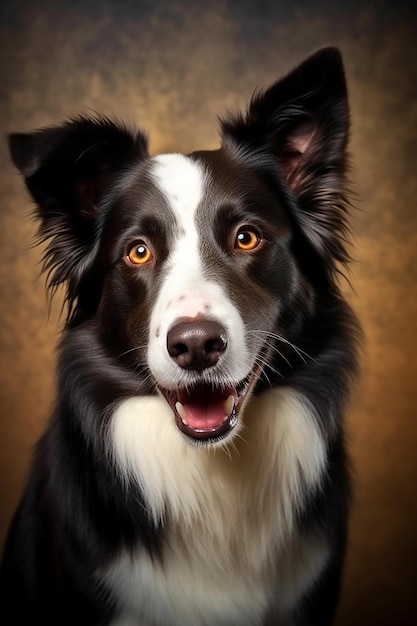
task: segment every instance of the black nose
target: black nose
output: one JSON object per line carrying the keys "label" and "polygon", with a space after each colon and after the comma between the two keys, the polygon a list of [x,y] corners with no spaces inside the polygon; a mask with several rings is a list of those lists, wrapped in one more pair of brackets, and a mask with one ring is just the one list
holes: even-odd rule
{"label": "black nose", "polygon": [[183,369],[201,371],[216,364],[220,357],[226,349],[227,345],[227,337],[225,328],[217,322],[212,320],[188,320],[179,322],[170,329],[167,336],[167,349],[172,359]]}

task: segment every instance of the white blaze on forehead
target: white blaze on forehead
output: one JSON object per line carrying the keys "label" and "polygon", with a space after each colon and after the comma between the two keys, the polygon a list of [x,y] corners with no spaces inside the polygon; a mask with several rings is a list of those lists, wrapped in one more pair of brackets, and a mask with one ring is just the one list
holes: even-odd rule
{"label": "white blaze on forehead", "polygon": [[193,222],[196,209],[201,201],[204,187],[204,173],[201,168],[190,158],[180,154],[164,154],[153,158],[153,162],[152,173],[155,181],[166,197],[171,207],[175,212],[177,218],[185,228]]}
{"label": "white blaze on forehead", "polygon": [[171,270],[160,295],[159,300],[171,301],[172,315],[191,317],[203,312],[204,306],[197,294],[199,286],[204,279],[199,250],[199,240],[195,220],[195,214],[203,196],[204,184],[204,172],[196,163],[186,156],[179,154],[166,154],[155,157],[152,172],[155,182],[166,198],[171,209],[174,213],[178,230],[177,237],[170,254],[169,263]]}
{"label": "white blaze on forehead", "polygon": [[[181,154],[168,154],[154,157],[152,161],[151,174],[155,183],[166,199],[176,221],[176,231],[166,263],[164,279],[151,315],[148,354],[149,367],[160,385],[170,388],[175,387],[185,375],[169,356],[166,347],[166,339],[168,331],[177,319],[183,317],[194,317],[200,314],[219,321],[224,325],[228,334],[230,347],[226,361],[228,374],[239,381],[246,376],[250,365],[247,360],[243,323],[239,313],[228,297],[225,288],[206,277],[201,253],[200,238],[196,222],[196,214],[204,195],[205,188],[209,183],[209,176],[200,164]],[[207,229],[212,226],[207,222]]]}

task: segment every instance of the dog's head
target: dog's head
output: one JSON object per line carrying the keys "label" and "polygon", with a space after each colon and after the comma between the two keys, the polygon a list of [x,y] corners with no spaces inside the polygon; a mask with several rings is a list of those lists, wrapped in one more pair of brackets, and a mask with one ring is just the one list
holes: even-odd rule
{"label": "dog's head", "polygon": [[48,242],[44,261],[52,289],[65,283],[69,308],[68,325],[73,328],[92,323],[101,342],[119,364],[148,379],[150,390],[159,391],[170,405],[180,430],[193,440],[215,443],[234,431],[249,391],[279,377],[288,362],[286,347],[299,338],[305,319],[313,314],[317,291],[332,291],[337,264],[348,260],[344,245],[346,203],[344,193],[348,115],[346,87],[340,54],[334,49],[321,50],[268,90],[255,94],[246,112],[221,121],[222,147],[215,151],[149,156],[145,135],[107,119],[80,117],[57,127],[9,137],[12,159],[24,176],[37,207],[41,238]]}

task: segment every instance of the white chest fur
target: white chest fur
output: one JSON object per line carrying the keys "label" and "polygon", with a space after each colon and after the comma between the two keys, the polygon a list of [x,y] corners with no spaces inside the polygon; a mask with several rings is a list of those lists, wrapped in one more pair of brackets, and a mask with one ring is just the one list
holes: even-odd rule
{"label": "white chest fur", "polygon": [[325,463],[325,447],[310,409],[292,389],[268,390],[248,403],[244,415],[245,428],[228,448],[205,449],[191,446],[179,433],[165,401],[157,397],[133,398],[126,400],[116,411],[112,420],[114,455],[123,475],[134,475],[145,495],[151,517],[167,524],[166,540],[164,534],[163,562],[153,562],[140,547],[134,556],[125,554],[106,572],[106,577],[118,594],[122,611],[114,626],[259,626],[269,606],[275,605],[280,613],[287,612],[320,571],[327,558],[325,539],[317,535],[300,536],[294,526],[295,511],[302,501],[305,488],[318,488]]}

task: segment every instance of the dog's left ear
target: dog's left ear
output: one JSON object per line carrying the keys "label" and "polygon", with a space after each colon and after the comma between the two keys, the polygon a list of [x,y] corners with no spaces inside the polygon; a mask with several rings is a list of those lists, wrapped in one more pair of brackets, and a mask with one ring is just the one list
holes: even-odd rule
{"label": "dog's left ear", "polygon": [[346,84],[341,56],[337,48],[325,48],[315,53],[289,74],[265,91],[255,94],[246,113],[234,115],[222,121],[222,135],[224,148],[239,158],[249,159],[253,164],[261,153],[272,155],[281,179],[295,195],[299,222],[316,249],[331,262],[335,259],[346,263],[348,256],[341,241],[345,228],[344,214],[346,207],[344,192],[347,156],[346,151],[349,127],[349,115]]}
{"label": "dog's left ear", "polygon": [[[10,151],[13,162],[23,175],[28,189],[36,205],[35,214],[40,223],[39,232],[40,240],[48,242],[44,258],[44,270],[48,273],[49,285],[53,289],[65,282],[70,313],[76,299],[80,299],[81,287],[86,275],[86,269],[93,264],[99,235],[100,211],[107,194],[113,188],[119,174],[127,171],[131,166],[147,157],[147,140],[139,131],[129,129],[104,117],[93,118],[80,116],[59,126],[51,127],[28,133],[15,133],[9,136]],[[88,287],[83,290],[90,293],[93,289]]]}

